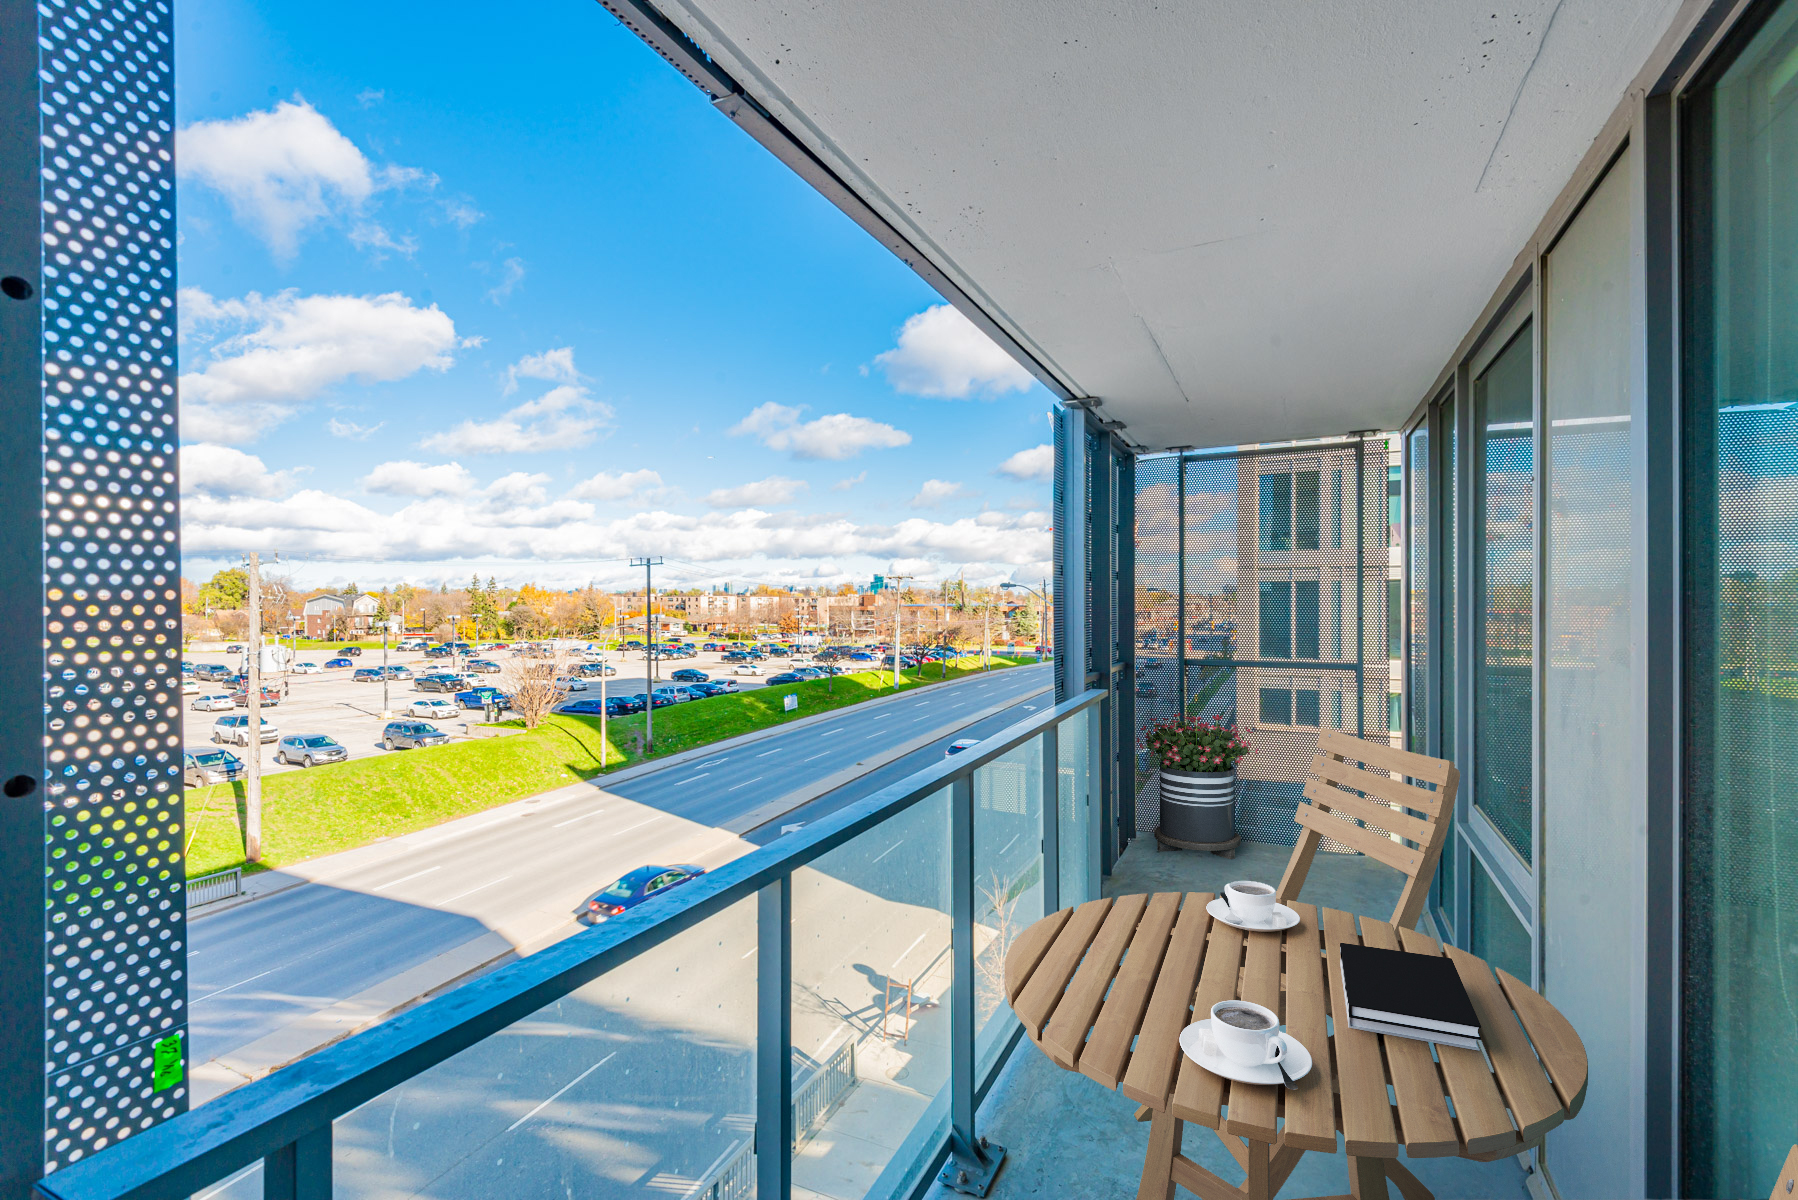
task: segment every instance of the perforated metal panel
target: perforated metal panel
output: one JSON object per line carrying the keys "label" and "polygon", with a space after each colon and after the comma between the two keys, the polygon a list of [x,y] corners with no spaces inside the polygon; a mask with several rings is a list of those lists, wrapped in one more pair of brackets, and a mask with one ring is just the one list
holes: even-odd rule
{"label": "perforated metal panel", "polygon": [[180,737],[172,11],[166,2],[39,0],[43,241],[46,738],[46,1170],[53,1170],[187,1108],[185,1081],[156,1090],[152,1043],[185,1032],[185,926]]}

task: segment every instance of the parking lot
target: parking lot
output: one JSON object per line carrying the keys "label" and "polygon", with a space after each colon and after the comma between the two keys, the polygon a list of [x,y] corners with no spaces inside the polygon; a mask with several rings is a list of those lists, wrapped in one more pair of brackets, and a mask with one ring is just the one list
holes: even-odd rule
{"label": "parking lot", "polygon": [[[286,699],[261,714],[282,735],[329,735],[346,747],[352,760],[389,753],[380,743],[386,720],[407,716],[406,708],[414,699],[454,699],[453,694],[416,691],[411,679],[388,680],[385,699],[393,718],[382,717],[383,699],[381,683],[353,682],[351,668],[336,668],[320,674],[264,673],[264,686],[279,691],[286,685]],[[764,676],[733,675],[734,664],[724,663],[720,653],[702,651],[694,658],[657,660],[657,686],[667,685],[674,670],[694,667],[713,679],[731,678],[742,691],[765,686],[765,679],[789,667],[785,658],[770,658],[760,663]],[[646,692],[643,651],[638,650],[606,654],[606,662],[619,671],[605,680],[607,696]],[[194,711],[195,694],[184,698],[185,741],[189,751],[211,747],[214,723],[227,712]],[[409,668],[415,676],[453,668],[447,659],[427,659],[422,652],[388,650],[385,662]],[[459,711],[455,717],[432,722],[457,741],[468,736],[468,727],[483,719],[479,711]],[[203,651],[187,654],[186,662],[239,666],[238,656]],[[276,763],[273,742],[265,745],[262,758],[264,775],[301,768]],[[336,651],[302,649],[297,660],[322,665],[338,655]],[[357,668],[382,665],[382,651],[367,648],[353,660]],[[481,656],[505,666],[517,660],[509,649]],[[593,678],[587,691],[570,693],[570,699],[600,696],[600,680]],[[228,691],[223,685],[201,680],[199,696]],[[481,683],[507,688],[505,674],[479,676]],[[871,669],[872,663],[843,664],[854,669]],[[244,748],[232,746],[233,752],[243,756]]]}

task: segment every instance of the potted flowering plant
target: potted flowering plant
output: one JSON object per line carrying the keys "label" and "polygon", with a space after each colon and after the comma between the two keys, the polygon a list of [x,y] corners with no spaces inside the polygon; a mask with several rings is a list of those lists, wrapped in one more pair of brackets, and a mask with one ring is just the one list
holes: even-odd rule
{"label": "potted flowering plant", "polygon": [[1235,726],[1221,721],[1174,718],[1155,724],[1146,738],[1146,745],[1159,771],[1161,834],[1176,841],[1209,844],[1227,842],[1234,838],[1234,809],[1237,787],[1236,764],[1250,752],[1250,745]]}

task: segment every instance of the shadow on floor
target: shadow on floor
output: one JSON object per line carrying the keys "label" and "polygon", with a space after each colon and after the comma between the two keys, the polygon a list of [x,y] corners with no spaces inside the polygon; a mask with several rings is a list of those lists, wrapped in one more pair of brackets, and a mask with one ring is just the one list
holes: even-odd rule
{"label": "shadow on floor", "polygon": [[[1058,1068],[1026,1040],[1020,1043],[980,1110],[978,1130],[1007,1149],[1007,1159],[991,1194],[995,1200],[1111,1200],[1136,1194],[1149,1127],[1134,1120],[1135,1103],[1084,1076]],[[1215,891],[1226,881],[1247,878],[1278,884],[1292,848],[1245,841],[1233,859],[1185,851],[1156,851],[1151,838],[1140,838],[1131,844],[1104,885],[1107,896],[1172,890]],[[1319,853],[1300,898],[1307,902],[1387,918],[1395,905],[1403,882],[1398,873],[1362,856]],[[1405,1159],[1406,1165],[1441,1200],[1480,1200],[1526,1196],[1525,1172],[1515,1158],[1483,1164],[1457,1158]],[[1287,1196],[1342,1195],[1349,1185],[1346,1156],[1311,1153],[1304,1158],[1281,1191]],[[1187,1125],[1183,1153],[1230,1182],[1243,1175],[1211,1129]],[[938,1186],[928,1194],[932,1200],[952,1200],[957,1194]]]}

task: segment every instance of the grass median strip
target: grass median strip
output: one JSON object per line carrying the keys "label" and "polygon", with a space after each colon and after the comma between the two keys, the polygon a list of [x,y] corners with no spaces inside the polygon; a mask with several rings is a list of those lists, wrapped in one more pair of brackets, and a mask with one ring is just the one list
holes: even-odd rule
{"label": "grass median strip", "polygon": [[[639,763],[892,694],[890,673],[868,672],[760,689],[659,708],[653,713],[656,738],[653,753],[639,752],[644,714],[607,720],[607,768],[601,772],[599,718],[554,714],[532,731],[510,721],[517,734],[464,740],[427,750],[396,752],[264,777],[263,835],[265,868],[289,864],[415,831]],[[186,793],[189,877],[244,864],[242,783],[192,789]],[[902,672],[909,685],[936,685],[940,665]],[[978,664],[950,668],[950,681],[980,672]],[[797,710],[783,709],[787,694],[800,697]],[[1026,664],[995,657],[994,669]]]}

